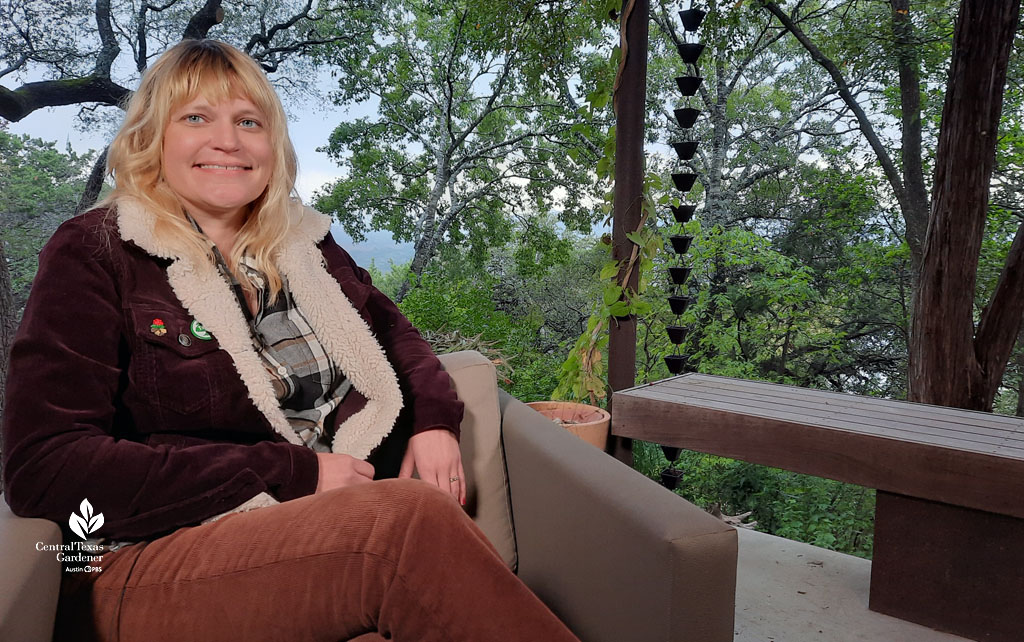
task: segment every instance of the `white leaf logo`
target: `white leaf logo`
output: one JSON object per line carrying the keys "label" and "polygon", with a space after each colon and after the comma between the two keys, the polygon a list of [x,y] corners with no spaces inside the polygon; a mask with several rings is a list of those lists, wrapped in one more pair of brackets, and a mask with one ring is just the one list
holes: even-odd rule
{"label": "white leaf logo", "polygon": [[84,498],[80,506],[81,515],[74,513],[70,514],[69,525],[73,532],[83,539],[87,539],[87,535],[97,530],[103,526],[104,520],[102,513],[93,515],[93,506]]}

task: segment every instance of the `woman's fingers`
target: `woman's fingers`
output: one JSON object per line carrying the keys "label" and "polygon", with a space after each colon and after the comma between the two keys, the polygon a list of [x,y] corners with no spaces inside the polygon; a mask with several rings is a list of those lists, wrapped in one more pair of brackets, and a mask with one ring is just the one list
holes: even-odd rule
{"label": "woman's fingers", "polygon": [[315,492],[319,493],[336,488],[372,482],[374,473],[374,467],[366,461],[356,459],[348,455],[329,453],[317,453],[319,467],[318,476],[318,484]]}
{"label": "woman's fingers", "polygon": [[413,465],[421,479],[435,485],[452,496],[455,500],[464,506],[466,497],[466,488],[459,444],[453,433],[445,429],[435,429],[418,433],[411,438],[400,471],[400,477],[407,471],[411,475]]}
{"label": "woman's fingers", "polygon": [[457,480],[452,486],[453,494],[462,506],[466,506],[467,494],[467,486],[465,476],[464,468],[460,457],[457,463],[457,474],[453,476],[457,478]]}
{"label": "woman's fingers", "polygon": [[372,481],[375,473],[375,470],[372,464],[364,460],[357,460],[353,458],[354,463],[353,467],[356,474],[366,478],[368,481]]}
{"label": "woman's fingers", "polygon": [[401,478],[411,478],[415,468],[415,461],[412,447],[407,447],[402,460],[398,477]]}

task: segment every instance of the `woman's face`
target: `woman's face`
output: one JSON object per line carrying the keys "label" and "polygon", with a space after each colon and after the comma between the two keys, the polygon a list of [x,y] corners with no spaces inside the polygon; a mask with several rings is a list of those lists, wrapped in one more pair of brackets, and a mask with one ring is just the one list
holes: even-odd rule
{"label": "woman's face", "polygon": [[218,219],[240,225],[247,206],[261,195],[267,186],[272,171],[273,157],[269,132],[266,127],[266,116],[246,98],[235,98],[212,105],[201,95],[173,110],[163,138],[162,163],[163,176],[170,187],[183,202],[188,212],[198,219]]}

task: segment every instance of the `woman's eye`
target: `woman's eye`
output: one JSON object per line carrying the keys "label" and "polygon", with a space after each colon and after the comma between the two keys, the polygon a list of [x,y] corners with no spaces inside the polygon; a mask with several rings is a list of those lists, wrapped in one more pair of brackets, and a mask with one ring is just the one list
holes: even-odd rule
{"label": "woman's eye", "polygon": [[202,123],[204,119],[202,116],[195,114],[191,114],[186,116],[185,116],[184,120],[189,123],[195,124]]}
{"label": "woman's eye", "polygon": [[238,123],[244,128],[257,128],[261,125],[256,120],[250,119],[243,119]]}

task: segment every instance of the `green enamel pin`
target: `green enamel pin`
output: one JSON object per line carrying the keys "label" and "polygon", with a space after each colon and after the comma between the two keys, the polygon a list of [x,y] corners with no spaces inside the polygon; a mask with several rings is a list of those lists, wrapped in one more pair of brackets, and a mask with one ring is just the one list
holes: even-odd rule
{"label": "green enamel pin", "polygon": [[206,331],[202,324],[195,320],[193,320],[190,325],[190,330],[193,336],[199,339],[208,341],[212,339],[212,337],[208,331]]}

